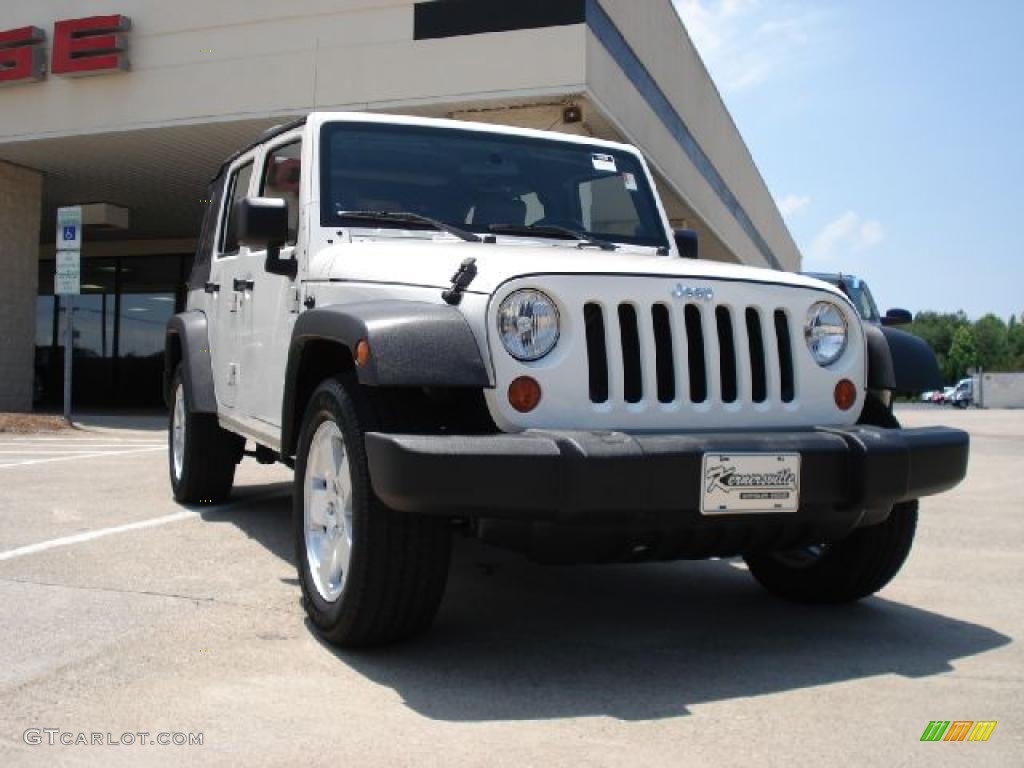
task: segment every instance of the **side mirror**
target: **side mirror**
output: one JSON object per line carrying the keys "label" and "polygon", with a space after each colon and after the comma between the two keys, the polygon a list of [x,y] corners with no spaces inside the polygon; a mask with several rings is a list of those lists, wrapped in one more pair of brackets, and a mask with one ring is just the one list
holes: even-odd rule
{"label": "side mirror", "polygon": [[239,242],[253,248],[265,249],[267,253],[264,268],[269,273],[287,276],[294,279],[297,273],[298,264],[295,259],[281,259],[279,250],[288,240],[288,206],[285,200],[276,198],[246,197],[238,203],[236,211]]}
{"label": "side mirror", "polygon": [[889,309],[881,320],[882,326],[891,326],[906,325],[913,322],[912,314],[908,310],[902,309]]}
{"label": "side mirror", "polygon": [[698,235],[695,231],[687,229],[674,230],[674,239],[681,258],[695,259],[699,258],[699,240]]}

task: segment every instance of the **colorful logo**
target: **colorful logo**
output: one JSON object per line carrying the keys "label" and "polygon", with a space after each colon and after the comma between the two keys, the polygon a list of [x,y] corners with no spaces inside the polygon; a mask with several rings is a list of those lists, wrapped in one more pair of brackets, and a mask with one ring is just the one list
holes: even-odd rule
{"label": "colorful logo", "polygon": [[976,741],[983,742],[989,739],[997,723],[996,721],[930,721],[921,736],[920,741],[945,741],[949,742]]}

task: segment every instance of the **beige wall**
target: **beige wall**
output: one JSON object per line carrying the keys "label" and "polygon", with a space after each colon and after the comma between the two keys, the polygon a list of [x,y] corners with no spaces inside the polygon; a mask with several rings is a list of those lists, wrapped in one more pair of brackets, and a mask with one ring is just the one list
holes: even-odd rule
{"label": "beige wall", "polygon": [[36,172],[0,162],[0,267],[2,274],[0,281],[0,411],[26,411],[31,409],[34,365],[35,315],[38,275],[38,240],[42,193],[42,177]]}
{"label": "beige wall", "polygon": [[[50,0],[42,3],[0,2],[0,30],[31,24],[45,29],[49,41],[55,19],[119,12],[132,18],[130,72],[79,78],[48,77],[45,81],[0,88],[0,159],[46,170],[54,178],[47,186],[48,207],[100,199],[132,206],[139,237],[190,235],[194,226],[157,227],[146,211],[195,203],[215,165],[239,142],[217,143],[217,161],[208,160],[204,142],[236,125],[251,125],[320,108],[447,114],[532,125],[537,121],[521,107],[576,99],[613,131],[601,135],[636,142],[650,159],[672,215],[699,230],[708,257],[766,266],[762,253],[586,24],[419,41],[413,41],[413,0]],[[669,0],[598,0],[694,134],[784,268],[799,269],[799,253],[745,145]],[[90,146],[105,142],[123,152],[132,147],[144,161],[130,160],[135,172],[124,178],[109,173],[116,164]],[[143,192],[132,189],[130,201],[117,196],[143,178]],[[164,199],[157,206],[147,190],[159,190]]]}
{"label": "beige wall", "polygon": [[508,34],[489,34],[413,42],[413,0],[167,0],[61,0],[46,3],[0,3],[0,30],[33,24],[44,29],[50,42],[54,19],[119,12],[131,18],[131,71],[80,78],[48,77],[44,82],[15,85],[0,91],[0,142],[155,126],[301,113],[314,109],[385,109],[389,107],[485,99],[495,94],[532,96],[581,89],[585,79],[585,34],[583,24]]}
{"label": "beige wall", "polygon": [[1024,373],[984,373],[979,376],[973,376],[973,391],[975,403],[982,408],[1024,408]]}
{"label": "beige wall", "polygon": [[[741,136],[675,11],[668,0],[600,0],[601,4],[671,102],[785,269],[799,269],[801,256]],[[596,38],[591,35],[588,44],[588,85],[599,102],[617,118],[631,139],[643,145],[654,164],[658,166],[674,189],[745,263],[764,265],[764,259],[746,234],[646,104]]]}

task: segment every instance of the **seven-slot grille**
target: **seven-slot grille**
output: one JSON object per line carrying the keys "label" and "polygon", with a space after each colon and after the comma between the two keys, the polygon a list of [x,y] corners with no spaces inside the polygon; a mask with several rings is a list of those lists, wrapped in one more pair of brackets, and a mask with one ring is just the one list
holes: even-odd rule
{"label": "seven-slot grille", "polygon": [[584,305],[590,400],[597,405],[621,398],[630,405],[655,400],[661,403],[687,402],[697,404],[715,400],[727,404],[742,402],[759,404],[771,401],[793,402],[795,394],[792,336],[789,317],[785,310],[692,303],[679,304],[623,302],[611,305],[588,302]]}

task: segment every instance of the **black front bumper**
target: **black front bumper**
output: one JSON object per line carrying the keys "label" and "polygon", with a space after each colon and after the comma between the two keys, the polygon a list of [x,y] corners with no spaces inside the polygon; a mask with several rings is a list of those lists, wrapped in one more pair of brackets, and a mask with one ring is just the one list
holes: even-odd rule
{"label": "black front bumper", "polygon": [[[657,434],[634,435],[619,432],[533,431],[520,434],[461,436],[367,434],[366,446],[373,489],[387,506],[404,512],[562,524],[620,525],[646,529],[691,527],[785,519],[788,524],[840,530],[883,521],[894,504],[946,491],[965,477],[970,442],[966,432],[949,428],[891,429],[856,426],[847,428],[780,432]],[[704,453],[800,453],[800,509],[796,512],[705,516],[699,511]]]}

